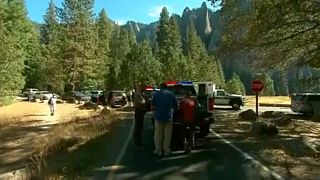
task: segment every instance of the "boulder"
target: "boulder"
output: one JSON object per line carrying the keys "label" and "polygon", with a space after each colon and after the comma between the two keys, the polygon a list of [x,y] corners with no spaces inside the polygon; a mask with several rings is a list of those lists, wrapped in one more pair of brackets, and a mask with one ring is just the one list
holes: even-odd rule
{"label": "boulder", "polygon": [[253,122],[251,126],[250,131],[249,130],[250,135],[257,137],[265,136],[270,137],[276,136],[278,133],[278,128],[275,126],[271,124],[268,124],[264,122]]}
{"label": "boulder", "polygon": [[287,143],[286,144],[287,151],[291,154],[291,155],[300,157],[309,156],[314,156],[318,154],[319,154],[319,152],[316,148],[313,141],[310,138],[303,136],[295,139],[293,139]]}
{"label": "boulder", "polygon": [[254,111],[251,109],[248,110],[243,112],[242,111],[239,115],[240,119],[247,121],[256,121],[257,117],[255,111]]}
{"label": "boulder", "polygon": [[266,111],[262,113],[261,116],[263,118],[268,118],[281,117],[285,115],[285,113],[284,112],[276,111]]}
{"label": "boulder", "polygon": [[275,125],[278,126],[287,126],[292,124],[293,122],[291,118],[287,116],[283,116],[276,118],[273,120]]}

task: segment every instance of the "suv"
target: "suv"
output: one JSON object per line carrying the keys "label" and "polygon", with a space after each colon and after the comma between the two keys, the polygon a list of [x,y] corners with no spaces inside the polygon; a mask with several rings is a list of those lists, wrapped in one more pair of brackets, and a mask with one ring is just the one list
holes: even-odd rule
{"label": "suv", "polygon": [[304,115],[311,116],[315,113],[319,113],[320,111],[319,106],[320,108],[320,93],[295,93],[291,95],[291,110],[294,112],[301,113]]}
{"label": "suv", "polygon": [[[197,105],[196,112],[196,117],[195,124],[200,130],[200,132],[196,134],[198,138],[199,137],[204,137],[208,135],[210,131],[210,126],[214,121],[213,113],[214,107],[214,99],[212,95],[204,94],[201,95],[197,93],[196,89],[193,83],[188,81],[183,81],[181,82],[166,82],[167,86],[168,89],[172,92],[173,92],[176,97],[178,101],[183,98],[183,92],[186,91],[191,91],[192,93],[192,98],[196,101]],[[183,142],[178,139],[174,138],[179,138],[179,136],[175,136],[180,132],[180,123],[178,119],[178,115],[176,111],[174,114],[173,121],[173,141],[176,142],[177,139],[178,141],[179,142]]]}
{"label": "suv", "polygon": [[111,90],[113,91],[109,91],[105,92],[105,93],[102,97],[106,98],[105,99],[105,103],[110,105],[112,107],[117,107],[121,106],[120,107],[124,106],[128,103],[125,91],[115,90]]}

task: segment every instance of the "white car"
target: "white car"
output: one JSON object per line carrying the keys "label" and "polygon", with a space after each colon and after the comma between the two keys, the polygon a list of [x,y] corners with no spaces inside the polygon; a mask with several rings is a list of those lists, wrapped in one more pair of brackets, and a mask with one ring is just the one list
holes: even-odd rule
{"label": "white car", "polygon": [[[35,93],[34,98],[36,99],[45,100],[49,100],[52,96],[52,92],[46,91],[37,91],[39,92]],[[57,94],[53,93],[56,97],[59,97]]]}
{"label": "white car", "polygon": [[28,93],[34,94],[38,92],[40,90],[33,88],[27,88],[29,89],[25,89],[27,90],[23,92],[24,97],[25,96],[28,96],[30,94]]}

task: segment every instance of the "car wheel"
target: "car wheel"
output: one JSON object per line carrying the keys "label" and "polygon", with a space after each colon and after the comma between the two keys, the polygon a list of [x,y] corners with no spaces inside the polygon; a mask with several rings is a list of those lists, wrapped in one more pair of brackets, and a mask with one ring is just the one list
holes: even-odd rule
{"label": "car wheel", "polygon": [[232,109],[236,110],[240,110],[241,104],[238,102],[233,102],[232,105]]}

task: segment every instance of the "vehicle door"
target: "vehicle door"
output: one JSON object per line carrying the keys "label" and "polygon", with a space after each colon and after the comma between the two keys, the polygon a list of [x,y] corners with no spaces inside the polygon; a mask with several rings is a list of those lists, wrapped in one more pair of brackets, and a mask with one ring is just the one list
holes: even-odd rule
{"label": "vehicle door", "polygon": [[218,90],[216,91],[215,104],[220,105],[229,105],[229,98],[228,100],[226,92],[221,90]]}

